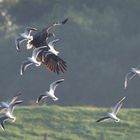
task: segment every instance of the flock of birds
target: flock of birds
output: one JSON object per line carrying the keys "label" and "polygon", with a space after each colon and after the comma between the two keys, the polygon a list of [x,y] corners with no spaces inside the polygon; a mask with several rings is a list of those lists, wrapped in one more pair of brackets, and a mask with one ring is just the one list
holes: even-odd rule
{"label": "flock of birds", "polygon": [[[115,120],[113,121],[118,122],[121,120],[116,116],[120,109],[123,103],[123,102],[126,98],[127,97],[123,97],[115,106],[112,111],[112,112],[105,114],[107,115],[97,120],[96,122],[99,122],[110,119]],[[129,72],[125,75],[124,88],[126,89],[128,85],[128,82],[134,78],[134,77],[138,75],[139,77],[140,75],[140,65],[139,65],[135,67],[132,67]]]}
{"label": "flock of birds", "polygon": [[[15,42],[17,51],[20,52],[21,49],[20,49],[22,42],[25,42],[26,40],[26,48],[28,49],[32,49],[33,47],[32,56],[27,58],[22,64],[20,70],[20,75],[23,75],[26,69],[30,66],[34,64],[36,66],[44,65],[46,69],[52,72],[59,74],[59,73],[63,73],[67,70],[67,66],[65,61],[57,55],[60,53],[54,47],[54,45],[60,40],[55,38],[55,34],[50,31],[50,30],[56,26],[60,26],[65,24],[68,20],[68,18],[67,18],[61,22],[57,22],[39,31],[38,30],[38,29],[31,27],[27,27],[23,33],[21,33],[16,37]],[[7,120],[12,120],[12,122],[15,122],[16,118],[13,114],[13,113],[15,106],[23,102],[22,100],[17,100],[21,94],[21,93],[18,94],[12,97],[12,99],[5,102],[0,102],[0,110],[6,109],[2,116],[0,116],[0,125],[3,130],[5,130],[4,122]],[[51,97],[53,99],[51,100],[57,101],[58,99],[55,95],[54,93],[57,86],[64,81],[64,79],[60,79],[51,83],[49,91],[46,91],[37,98],[36,103],[38,103],[43,99],[47,97]],[[54,37],[54,40],[50,41],[48,41],[50,37]],[[33,34],[31,33],[34,32]]]}
{"label": "flock of birds", "polygon": [[[50,26],[39,31],[35,28],[31,27],[27,27],[23,33],[21,33],[16,37],[15,42],[17,51],[20,52],[20,47],[22,43],[26,41],[26,48],[28,49],[32,49],[33,47],[32,56],[27,58],[22,64],[20,70],[20,75],[23,75],[25,71],[29,66],[33,64],[36,66],[44,65],[46,69],[52,72],[59,74],[59,73],[63,73],[67,70],[67,66],[65,61],[57,55],[60,53],[54,47],[54,46],[59,40],[60,39],[55,39],[55,34],[49,31],[56,26],[60,26],[65,24],[68,20],[68,18],[67,18],[61,22],[57,22],[51,25]],[[12,99],[5,102],[0,102],[0,110],[6,109],[6,110],[2,116],[0,116],[0,125],[3,130],[5,130],[4,122],[7,120],[12,120],[12,122],[15,122],[16,118],[13,114],[13,113],[15,106],[23,102],[22,100],[17,100],[21,94],[22,93],[18,93],[18,94],[12,97]],[[36,103],[38,103],[43,99],[47,97],[51,97],[54,101],[57,101],[58,99],[55,95],[54,93],[57,86],[65,80],[63,79],[59,79],[61,80],[57,80],[50,84],[50,88],[49,91],[46,91],[41,95],[37,98]],[[113,112],[108,113],[103,117],[97,120],[96,122],[101,122],[105,120],[110,119],[115,120],[113,121],[118,122],[121,120],[116,116],[120,109],[126,97],[123,97],[115,106],[112,111]],[[127,88],[128,82],[129,81],[137,75],[139,75],[140,77],[140,65],[135,68],[131,68],[130,72],[126,74],[125,78],[124,87]],[[50,41],[48,41],[50,37],[54,37],[54,40]]]}

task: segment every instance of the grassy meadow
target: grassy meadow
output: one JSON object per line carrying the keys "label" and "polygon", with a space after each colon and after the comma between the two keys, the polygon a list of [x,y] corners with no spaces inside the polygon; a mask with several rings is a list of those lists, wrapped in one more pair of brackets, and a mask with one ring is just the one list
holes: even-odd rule
{"label": "grassy meadow", "polygon": [[48,140],[119,140],[140,140],[140,109],[122,109],[118,115],[121,120],[119,123],[111,122],[113,121],[98,123],[95,122],[98,118],[103,116],[110,109],[108,108],[85,107],[70,107],[48,106],[21,106],[16,108],[14,114],[17,119],[15,123],[8,121],[5,123],[6,131],[0,130],[0,140],[44,140],[44,135],[47,134],[48,136]]}

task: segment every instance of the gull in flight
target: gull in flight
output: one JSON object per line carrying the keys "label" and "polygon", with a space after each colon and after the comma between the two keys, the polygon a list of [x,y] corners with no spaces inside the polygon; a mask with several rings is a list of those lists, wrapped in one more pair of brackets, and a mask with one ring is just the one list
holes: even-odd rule
{"label": "gull in flight", "polygon": [[1,102],[0,110],[4,109],[5,108],[8,110],[3,114],[5,115],[0,116],[0,125],[3,130],[5,130],[4,122],[9,119],[11,119],[13,123],[14,121],[15,123],[16,117],[12,115],[14,114],[12,114],[15,107],[17,105],[23,102],[22,100],[18,100],[17,102],[17,100],[19,96],[20,95],[22,94],[20,93],[16,95],[17,96],[12,97],[11,101],[3,102]]}
{"label": "gull in flight", "polygon": [[135,77],[136,75],[140,76],[140,65],[139,65],[135,68],[131,68],[130,72],[125,75],[124,88],[127,88],[128,82],[129,81]]}
{"label": "gull in flight", "polygon": [[54,94],[56,88],[60,83],[64,81],[64,79],[59,79],[61,80],[58,80],[50,84],[50,88],[49,91],[45,91],[44,94],[43,94],[38,97],[36,102],[39,103],[40,101],[41,100],[47,97],[50,97],[55,101],[59,100],[58,99]]}
{"label": "gull in flight", "polygon": [[18,94],[12,97],[12,99],[5,102],[5,101],[0,102],[0,111],[6,108],[7,109],[12,105],[14,104],[21,94],[20,91]]}
{"label": "gull in flight", "polygon": [[39,61],[37,61],[38,54],[40,53],[41,49],[46,47],[47,46],[43,46],[39,48],[35,48],[32,53],[32,57],[28,57],[26,61],[25,60],[21,66],[20,73],[20,75],[23,75],[24,72],[27,68],[28,67],[33,64],[35,64],[35,66],[40,66],[41,64],[41,62]]}
{"label": "gull in flight", "polygon": [[20,45],[23,41],[27,41],[27,49],[30,49],[30,46],[28,45],[31,40],[33,39],[33,36],[31,36],[31,32],[33,31],[37,31],[37,29],[35,28],[30,27],[26,27],[24,32],[19,34],[19,35],[20,36],[16,37],[15,42],[17,51],[20,51]]}
{"label": "gull in flight", "polygon": [[115,106],[113,109],[114,110],[110,113],[106,113],[108,114],[104,117],[103,117],[96,121],[97,122],[101,122],[105,120],[111,119],[115,121],[115,122],[119,122],[121,120],[116,116],[120,109],[122,105],[124,100],[125,100],[126,97],[123,97]]}
{"label": "gull in flight", "polygon": [[68,18],[66,18],[66,19],[60,22],[57,22],[53,24],[48,27],[45,28],[33,35],[33,39],[28,42],[27,46],[29,46],[29,48],[36,47],[34,48],[38,48],[38,47],[46,45],[46,40],[47,42],[48,38],[53,37],[55,37],[55,34],[49,31],[53,28],[53,27],[63,25],[68,21]]}
{"label": "gull in flight", "polygon": [[21,100],[17,100],[19,101],[16,101],[10,104],[8,108],[7,107],[7,112],[4,114],[7,116],[11,119],[13,119],[13,123],[14,121],[15,123],[16,117],[13,116],[13,112],[16,105],[20,104],[24,101]]}
{"label": "gull in flight", "polygon": [[47,44],[47,46],[42,46],[38,48],[36,48],[33,50],[32,57],[28,57],[26,62],[25,60],[21,66],[20,73],[22,76],[24,72],[27,68],[29,66],[33,64],[35,64],[35,66],[40,66],[42,64],[50,71],[56,72],[58,74],[61,72],[65,73],[63,72],[65,71],[67,66],[66,67],[66,62],[61,59],[58,55],[59,52],[54,49],[54,44],[60,40],[58,39],[56,39],[52,41]]}
{"label": "gull in flight", "polygon": [[14,108],[17,104],[19,104],[23,102],[22,100],[18,100],[20,101],[15,101],[12,103],[7,107],[7,111],[4,115],[0,116],[0,125],[3,130],[5,130],[4,122],[9,119],[12,119],[12,122],[15,122],[16,119],[17,118],[12,115]]}

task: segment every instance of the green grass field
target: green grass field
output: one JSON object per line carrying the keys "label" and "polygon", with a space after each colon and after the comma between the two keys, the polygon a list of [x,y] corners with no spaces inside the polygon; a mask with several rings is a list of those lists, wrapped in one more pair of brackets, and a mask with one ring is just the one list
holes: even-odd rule
{"label": "green grass field", "polygon": [[106,108],[84,107],[69,107],[49,106],[32,106],[28,107],[20,107],[16,108],[14,114],[17,119],[15,123],[8,121],[5,123],[6,131],[0,130],[0,140],[44,140],[44,136],[47,132],[48,136],[48,140],[140,140],[140,109],[123,109],[119,112],[118,117],[122,120],[118,123],[112,122],[113,121],[98,123],[94,122],[100,117],[102,116],[110,109]]}

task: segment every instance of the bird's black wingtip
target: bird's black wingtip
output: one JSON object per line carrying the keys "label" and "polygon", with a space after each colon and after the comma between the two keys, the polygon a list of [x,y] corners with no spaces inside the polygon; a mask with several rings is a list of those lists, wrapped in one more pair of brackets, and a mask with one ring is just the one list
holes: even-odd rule
{"label": "bird's black wingtip", "polygon": [[61,24],[65,24],[68,20],[68,18],[67,18],[61,22],[63,23]]}
{"label": "bird's black wingtip", "polygon": [[4,122],[3,122],[0,124],[3,131],[5,131],[5,129]]}

